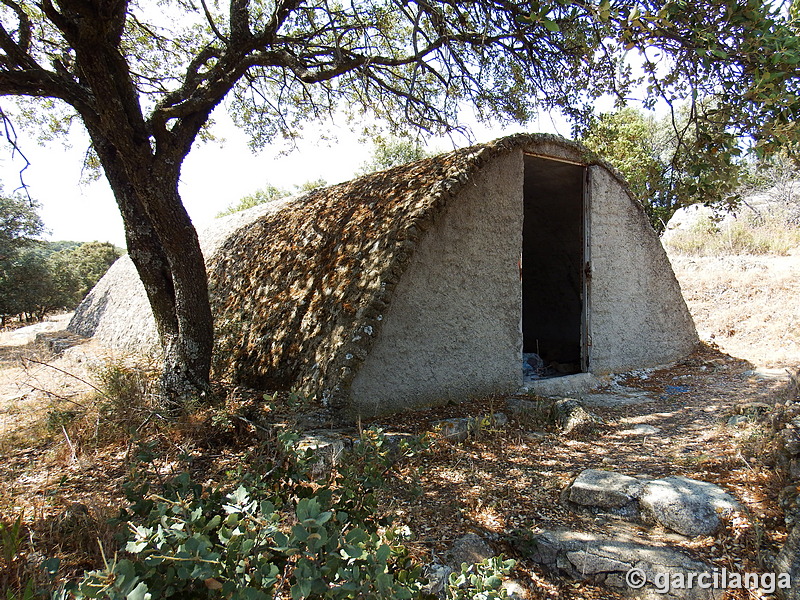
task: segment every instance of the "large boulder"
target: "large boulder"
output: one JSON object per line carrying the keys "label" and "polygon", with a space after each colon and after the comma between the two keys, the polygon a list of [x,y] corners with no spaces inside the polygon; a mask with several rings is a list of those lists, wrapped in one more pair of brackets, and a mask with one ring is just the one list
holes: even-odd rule
{"label": "large boulder", "polygon": [[650,523],[655,522],[680,534],[692,537],[713,534],[719,529],[722,523],[721,519],[741,510],[740,504],[720,487],[710,483],[676,476],[653,480],[642,475],[633,477],[610,471],[588,469],[581,472],[563,493],[562,498],[569,508],[578,512],[588,511],[595,514],[608,513],[623,517],[629,520]]}
{"label": "large boulder", "polygon": [[721,527],[721,516],[728,516],[741,509],[739,503],[730,495],[716,485],[684,477],[674,476],[648,482],[644,487],[639,498],[639,505],[644,514],[648,515],[657,522],[683,535],[690,536],[711,535]]}
{"label": "large boulder", "polygon": [[570,502],[584,506],[605,508],[610,509],[623,507],[636,500],[643,490],[643,482],[633,477],[614,472],[591,469],[583,470],[569,487],[566,499]]}

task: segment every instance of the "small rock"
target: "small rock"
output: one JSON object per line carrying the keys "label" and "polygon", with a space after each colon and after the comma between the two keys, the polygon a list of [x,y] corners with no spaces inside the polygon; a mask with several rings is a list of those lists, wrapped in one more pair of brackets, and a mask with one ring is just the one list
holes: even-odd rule
{"label": "small rock", "polygon": [[440,433],[447,439],[455,441],[464,441],[472,434],[478,433],[482,431],[506,426],[508,423],[508,417],[503,413],[498,412],[491,415],[486,415],[482,417],[473,417],[446,419],[434,422],[433,426],[439,429]]}
{"label": "small rock", "polygon": [[468,438],[470,430],[469,426],[470,420],[469,418],[454,418],[434,422],[433,424],[434,428],[438,429],[442,436],[453,441],[462,441]]}
{"label": "small rock", "polygon": [[800,522],[800,498],[797,497],[800,490],[800,486],[796,485],[785,486],[778,495],[778,502],[784,514],[784,520],[789,531],[796,523]]}
{"label": "small rock", "polygon": [[796,480],[800,479],[800,459],[793,458],[789,461],[788,470],[788,479],[792,480]]}
{"label": "small rock", "polygon": [[503,581],[502,588],[510,599],[515,600],[523,600],[529,597],[527,591],[518,581],[511,579]]}
{"label": "small rock", "polygon": [[[796,582],[800,581],[800,527],[795,526],[790,533],[786,540],[783,547],[776,558],[774,567],[774,571],[779,574],[788,574],[790,578],[790,582]],[[780,580],[777,583],[776,596],[784,600],[800,600],[800,588],[797,584],[791,585],[787,588],[782,587]]]}
{"label": "small rock", "polygon": [[771,411],[774,407],[769,404],[762,402],[751,402],[741,403],[736,405],[736,413],[744,415],[760,415]]}
{"label": "small rock", "polygon": [[437,596],[441,598],[445,598],[448,579],[453,570],[450,566],[435,563],[426,566],[423,572],[424,577],[427,579],[428,583],[423,587],[423,591],[428,595]]}
{"label": "small rock", "polygon": [[692,537],[711,534],[718,530],[721,524],[720,515],[728,515],[742,508],[736,500],[716,485],[684,477],[667,477],[662,479],[651,481],[645,485],[639,498],[640,508],[657,522],[683,535]]}
{"label": "small rock", "polygon": [[731,427],[737,427],[744,424],[748,423],[752,420],[750,416],[742,414],[738,415],[735,415],[729,418],[726,424]]}
{"label": "small rock", "polygon": [[602,424],[602,420],[594,414],[587,411],[577,400],[569,398],[565,398],[556,401],[553,405],[552,413],[553,421],[563,434],[568,435],[580,435]]}
{"label": "small rock", "polygon": [[794,441],[786,443],[784,447],[784,451],[790,456],[794,457],[800,455],[800,441]]}
{"label": "small rock", "polygon": [[302,453],[308,450],[312,450],[314,454],[314,460],[311,466],[311,475],[316,478],[327,475],[339,462],[347,444],[344,439],[322,434],[310,433],[300,438],[296,445],[296,450]]}
{"label": "small rock", "polygon": [[452,545],[445,554],[445,564],[457,571],[460,571],[462,563],[475,564],[492,557],[496,555],[492,548],[479,536],[473,533],[469,533],[454,541]]}

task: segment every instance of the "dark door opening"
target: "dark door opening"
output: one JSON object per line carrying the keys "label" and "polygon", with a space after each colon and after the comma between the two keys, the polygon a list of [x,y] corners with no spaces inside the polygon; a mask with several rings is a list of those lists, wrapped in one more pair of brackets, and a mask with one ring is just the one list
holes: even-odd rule
{"label": "dark door opening", "polygon": [[523,372],[530,377],[548,377],[580,372],[586,363],[582,350],[584,279],[584,194],[585,166],[528,155],[524,155],[524,208],[522,262],[522,294]]}

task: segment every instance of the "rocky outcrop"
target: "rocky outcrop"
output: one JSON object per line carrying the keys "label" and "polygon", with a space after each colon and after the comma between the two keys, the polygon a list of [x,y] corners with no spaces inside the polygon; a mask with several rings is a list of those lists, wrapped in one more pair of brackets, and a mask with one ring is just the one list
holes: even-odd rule
{"label": "rocky outcrop", "polygon": [[702,573],[712,573],[712,568],[705,563],[694,559],[683,552],[669,547],[624,540],[612,536],[563,529],[559,530],[542,530],[517,543],[520,550],[535,562],[560,575],[583,581],[590,581],[643,599],[648,598],[699,600],[718,600],[722,598],[722,590],[695,586],[689,589],[673,586],[673,576],[686,577],[691,573],[695,579]]}
{"label": "rocky outcrop", "polygon": [[640,509],[649,517],[668,528],[681,534],[691,537],[714,534],[722,524],[720,517],[729,516],[742,508],[736,500],[716,485],[684,477],[668,477],[648,482],[643,488],[639,500]]}
{"label": "rocky outcrop", "polygon": [[642,475],[633,477],[609,471],[588,469],[580,473],[564,493],[564,501],[572,510],[613,514],[636,522],[657,523],[682,535],[693,537],[713,534],[721,527],[723,518],[741,510],[740,504],[729,494],[714,484],[683,477],[667,477],[660,479],[652,479]]}

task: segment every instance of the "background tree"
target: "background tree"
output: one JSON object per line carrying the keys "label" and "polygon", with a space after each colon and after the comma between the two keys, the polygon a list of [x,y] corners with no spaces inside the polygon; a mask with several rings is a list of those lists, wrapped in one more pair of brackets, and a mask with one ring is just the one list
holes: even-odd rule
{"label": "background tree", "polygon": [[19,197],[4,195],[0,188],[0,269],[4,262],[10,260],[20,248],[31,245],[38,236],[43,232],[44,228],[42,221],[37,212],[37,205],[26,199]]}
{"label": "background tree", "polygon": [[715,109],[691,113],[701,131],[712,131],[714,138],[697,137],[699,144],[716,145],[721,135],[754,135],[760,140],[780,141],[796,134],[798,43],[790,22],[762,2],[637,2],[630,0],[516,2],[372,0],[339,4],[300,0],[205,2],[164,1],[157,6],[118,0],[4,0],[0,12],[0,95],[33,97],[53,104],[65,119],[77,116],[89,132],[93,150],[113,190],[124,221],[128,250],[148,294],[164,353],[163,392],[173,399],[207,390],[214,332],[205,269],[197,237],[177,191],[182,162],[222,99],[230,96],[234,119],[251,134],[254,146],[270,143],[277,135],[295,136],[299,125],[341,109],[386,120],[395,133],[411,129],[442,132],[457,129],[458,110],[464,100],[475,106],[480,115],[525,122],[536,108],[559,108],[570,117],[585,120],[597,95],[610,91],[623,98],[638,81],[625,66],[625,51],[641,49],[649,95],[668,99],[716,96]]}
{"label": "background tree", "polygon": [[64,241],[54,242],[43,241],[34,237],[42,233],[43,226],[34,206],[28,200],[17,198],[0,198],[0,316],[4,326],[9,316],[21,315],[25,319],[33,317],[41,320],[47,312],[74,308],[122,253],[110,243],[91,242],[85,243]]}
{"label": "background tree", "polygon": [[31,261],[31,257],[22,251],[36,243],[36,239],[43,231],[43,224],[36,210],[37,206],[28,200],[20,197],[6,196],[0,190],[0,314],[4,323],[7,315],[16,314],[24,311],[18,310],[20,303],[15,291],[18,287],[16,270],[27,267]]}
{"label": "background tree", "polygon": [[[633,108],[624,108],[616,112],[602,114],[591,120],[582,135],[581,141],[620,171],[629,183],[631,192],[642,204],[654,229],[660,234],[674,213],[681,207],[696,203],[725,208],[734,208],[739,198],[737,191],[744,164],[738,147],[727,147],[721,153],[719,146],[697,142],[695,128],[683,111],[677,111],[677,119],[670,116],[659,119],[645,115]],[[735,143],[736,139],[725,135],[725,144]]]}
{"label": "background tree", "polygon": [[245,210],[261,204],[300,193],[312,191],[328,184],[322,177],[314,180],[309,180],[301,184],[295,184],[292,191],[280,188],[268,183],[262,188],[251,194],[246,195],[216,215],[217,218]]}
{"label": "background tree", "polygon": [[386,137],[378,135],[373,141],[373,149],[371,158],[362,164],[358,171],[361,174],[366,174],[415,161],[432,155],[418,140],[393,136]]}
{"label": "background tree", "polygon": [[72,285],[65,284],[58,287],[69,291],[66,302],[63,306],[71,308],[76,307],[117,259],[122,255],[122,251],[111,243],[94,241],[80,244],[76,247],[55,252],[49,259],[53,270],[64,275],[73,281]]}

